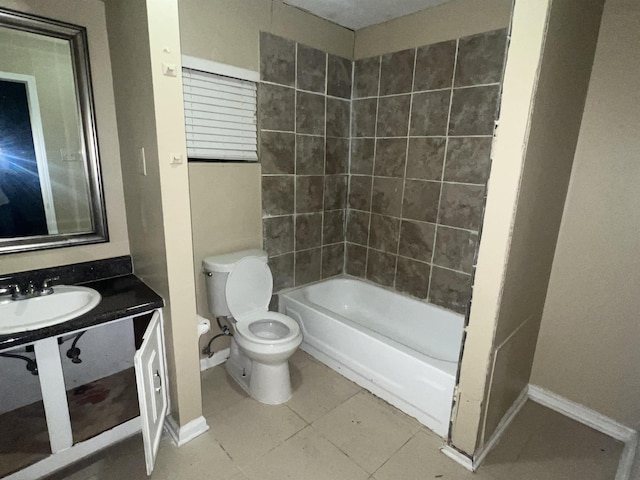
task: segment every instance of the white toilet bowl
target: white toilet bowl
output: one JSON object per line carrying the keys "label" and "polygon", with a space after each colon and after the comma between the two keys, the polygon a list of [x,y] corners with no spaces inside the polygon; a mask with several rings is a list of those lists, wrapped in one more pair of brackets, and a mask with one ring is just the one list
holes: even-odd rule
{"label": "white toilet bowl", "polygon": [[[258,401],[268,404],[278,404],[288,401],[292,395],[288,360],[302,342],[302,334],[298,324],[291,318],[275,312],[257,312],[248,315],[234,325],[234,339],[241,352],[251,359],[251,369],[246,388],[249,394]],[[233,372],[228,368],[233,377]]]}
{"label": "white toilet bowl", "polygon": [[[288,360],[302,342],[302,335],[298,323],[288,316],[267,310],[272,295],[273,279],[266,261],[266,256],[241,256],[242,252],[238,252],[239,260],[233,259],[233,265],[229,266],[229,255],[224,257],[225,264],[216,264],[214,256],[206,259],[208,265],[214,267],[218,266],[229,274],[223,279],[213,277],[209,287],[212,288],[211,298],[217,298],[220,305],[220,287],[224,285],[224,306],[232,316],[231,320],[234,332],[231,343],[230,356],[226,363],[226,368],[232,378],[255,399],[266,404],[278,404],[288,401],[292,394]],[[218,304],[218,313],[222,310]]]}

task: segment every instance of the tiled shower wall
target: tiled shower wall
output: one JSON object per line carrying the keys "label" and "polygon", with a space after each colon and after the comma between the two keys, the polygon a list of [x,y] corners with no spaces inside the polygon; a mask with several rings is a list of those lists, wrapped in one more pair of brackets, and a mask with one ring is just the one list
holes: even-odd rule
{"label": "tiled shower wall", "polygon": [[351,61],[266,33],[260,33],[261,79],[258,104],[262,177],[263,239],[274,278],[274,292],[341,274],[344,266],[345,231],[345,214],[348,180],[350,111],[352,68]]}
{"label": "tiled shower wall", "polygon": [[347,216],[346,272],[459,312],[465,312],[470,296],[472,269],[484,204],[494,123],[497,111],[506,43],[506,30],[500,30],[356,61],[354,71],[350,176]]}

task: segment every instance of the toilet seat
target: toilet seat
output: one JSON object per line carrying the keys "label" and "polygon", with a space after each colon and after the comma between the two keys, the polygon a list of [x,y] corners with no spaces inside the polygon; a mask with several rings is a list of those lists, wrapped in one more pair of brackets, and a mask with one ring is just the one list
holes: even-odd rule
{"label": "toilet seat", "polygon": [[[239,319],[236,319],[235,330],[237,334],[250,341],[255,343],[269,345],[276,345],[290,342],[293,339],[300,335],[300,328],[297,322],[291,318],[278,312],[263,311],[261,312],[252,312]],[[252,330],[252,326],[261,321],[277,323],[287,328],[288,332],[280,338],[269,338],[265,336],[261,336]]]}
{"label": "toilet seat", "polygon": [[[285,315],[275,312],[267,311],[273,289],[273,277],[267,264],[258,258],[248,257],[237,262],[227,280],[225,291],[228,308],[236,321],[235,330],[238,335],[253,343],[265,345],[278,345],[290,342],[300,335],[300,328],[297,322]],[[288,333],[279,338],[260,335],[259,326],[254,324],[261,321],[278,323],[288,329]],[[272,329],[265,325],[265,331],[278,331],[278,326],[274,325]]]}

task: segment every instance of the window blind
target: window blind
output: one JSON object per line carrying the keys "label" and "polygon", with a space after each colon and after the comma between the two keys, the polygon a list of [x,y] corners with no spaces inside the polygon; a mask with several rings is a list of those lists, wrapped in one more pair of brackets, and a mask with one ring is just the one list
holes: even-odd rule
{"label": "window blind", "polygon": [[190,159],[257,161],[257,133],[256,118],[257,88],[255,82],[204,72],[183,67],[183,80],[185,123],[187,143],[187,154]]}

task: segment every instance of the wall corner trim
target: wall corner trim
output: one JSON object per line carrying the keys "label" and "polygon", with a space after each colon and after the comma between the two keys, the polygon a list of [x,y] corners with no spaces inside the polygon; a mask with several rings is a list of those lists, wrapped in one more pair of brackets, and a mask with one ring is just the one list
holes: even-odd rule
{"label": "wall corner trim", "polygon": [[174,444],[179,447],[180,447],[192,440],[198,436],[209,430],[209,426],[203,416],[198,417],[181,427],[171,415],[166,416],[165,428]]}
{"label": "wall corner trim", "polygon": [[448,457],[469,471],[473,472],[475,471],[473,463],[471,459],[456,449],[449,445],[445,445],[440,448],[441,453]]}
{"label": "wall corner trim", "polygon": [[638,431],[624,425],[598,412],[538,386],[529,384],[528,389],[530,399],[587,426],[618,440],[625,444],[614,480],[629,480],[638,444]]}
{"label": "wall corner trim", "polygon": [[517,398],[500,421],[495,431],[491,436],[488,442],[483,445],[474,457],[473,462],[473,471],[476,471],[481,465],[487,456],[499,442],[506,431],[529,398],[529,385],[526,385]]}

